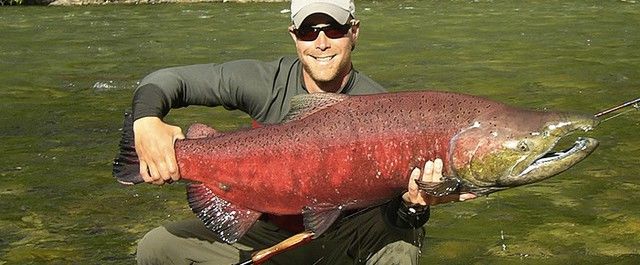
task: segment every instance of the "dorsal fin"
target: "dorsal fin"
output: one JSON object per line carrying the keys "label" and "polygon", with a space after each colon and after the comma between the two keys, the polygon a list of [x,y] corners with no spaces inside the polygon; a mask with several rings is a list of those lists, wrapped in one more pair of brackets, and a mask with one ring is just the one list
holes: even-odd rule
{"label": "dorsal fin", "polygon": [[291,107],[289,111],[285,117],[284,116],[283,122],[298,120],[302,119],[316,112],[334,105],[348,98],[349,96],[343,94],[327,93],[313,93],[311,94],[304,94],[293,96],[291,100]]}

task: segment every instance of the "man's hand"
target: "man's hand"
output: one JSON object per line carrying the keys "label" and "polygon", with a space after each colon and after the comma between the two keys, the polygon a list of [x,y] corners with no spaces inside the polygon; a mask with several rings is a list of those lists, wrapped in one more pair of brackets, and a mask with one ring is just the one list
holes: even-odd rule
{"label": "man's hand", "polygon": [[419,191],[418,187],[415,180],[421,178],[422,181],[431,182],[441,182],[442,175],[443,163],[441,159],[436,159],[434,162],[430,161],[426,162],[422,173],[419,168],[415,168],[411,173],[408,185],[408,190],[402,197],[405,202],[409,204],[430,205],[434,205],[447,202],[456,201],[462,201],[475,198],[476,196],[470,193],[452,194],[446,196],[438,197],[431,196]]}
{"label": "man's hand", "polygon": [[159,117],[144,117],[134,121],[135,148],[139,158],[140,164],[140,173],[145,182],[160,185],[165,183],[180,180],[180,175],[176,160],[174,148],[174,142],[178,139],[185,139],[184,135],[179,127],[166,124]]}

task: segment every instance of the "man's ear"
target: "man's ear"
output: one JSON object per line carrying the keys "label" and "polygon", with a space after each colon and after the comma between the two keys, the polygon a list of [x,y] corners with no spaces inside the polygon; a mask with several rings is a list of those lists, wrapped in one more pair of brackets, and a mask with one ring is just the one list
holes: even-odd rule
{"label": "man's ear", "polygon": [[291,24],[288,28],[289,33],[291,37],[294,42],[295,44],[297,40],[297,38],[294,33],[294,26],[292,25]]}
{"label": "man's ear", "polygon": [[352,34],[351,39],[352,37],[352,51],[355,49],[357,42],[359,34],[359,30],[360,22],[359,20],[354,20],[352,28],[351,27]]}

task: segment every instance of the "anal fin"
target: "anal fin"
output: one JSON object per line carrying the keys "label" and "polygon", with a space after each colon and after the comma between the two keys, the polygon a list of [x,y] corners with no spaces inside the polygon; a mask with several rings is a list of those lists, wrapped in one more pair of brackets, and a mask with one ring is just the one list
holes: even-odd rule
{"label": "anal fin", "polygon": [[340,216],[342,211],[342,207],[331,204],[319,204],[313,206],[305,207],[303,210],[303,219],[304,225],[306,230],[314,232],[314,238],[316,238],[326,231],[336,220]]}
{"label": "anal fin", "polygon": [[192,210],[205,225],[209,229],[218,235],[219,239],[228,243],[234,243],[245,234],[256,221],[260,217],[261,213],[229,202],[215,195],[212,190],[203,184],[189,184],[187,187],[187,193],[189,204]]}

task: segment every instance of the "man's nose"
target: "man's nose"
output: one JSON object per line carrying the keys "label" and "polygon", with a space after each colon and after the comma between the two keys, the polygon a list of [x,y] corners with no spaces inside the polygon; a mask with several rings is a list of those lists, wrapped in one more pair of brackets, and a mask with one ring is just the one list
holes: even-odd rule
{"label": "man's nose", "polygon": [[330,41],[328,37],[325,35],[324,31],[320,31],[318,36],[315,41],[316,45],[316,49],[317,48],[324,51],[325,50],[331,47]]}

